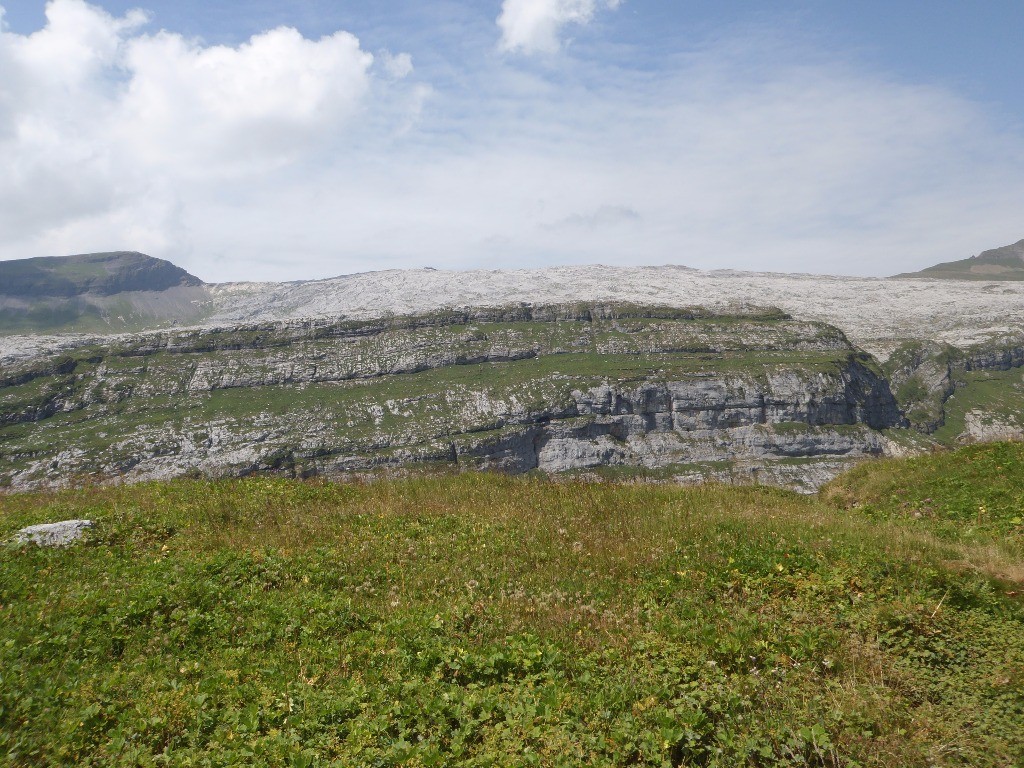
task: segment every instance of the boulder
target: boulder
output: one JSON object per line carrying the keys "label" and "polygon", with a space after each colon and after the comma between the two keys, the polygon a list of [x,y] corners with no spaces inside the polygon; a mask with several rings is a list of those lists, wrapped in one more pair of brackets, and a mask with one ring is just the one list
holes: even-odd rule
{"label": "boulder", "polygon": [[94,525],[92,520],[74,519],[52,523],[29,526],[18,531],[15,535],[13,541],[17,544],[24,544],[33,543],[43,547],[60,547],[67,546],[81,539],[85,531]]}

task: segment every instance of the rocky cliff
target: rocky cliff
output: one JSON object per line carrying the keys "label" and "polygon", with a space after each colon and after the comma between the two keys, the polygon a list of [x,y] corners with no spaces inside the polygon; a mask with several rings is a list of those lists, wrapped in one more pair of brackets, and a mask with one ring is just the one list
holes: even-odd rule
{"label": "rocky cliff", "polygon": [[265,471],[303,476],[437,463],[518,472],[635,470],[667,477],[751,478],[812,486],[851,459],[885,451],[883,430],[907,423],[875,361],[852,347],[841,332],[823,323],[798,321],[774,310],[724,315],[701,310],[614,304],[576,304],[479,309],[364,321],[310,321],[148,334],[5,365],[0,376],[0,481],[19,488],[77,478],[156,478],[192,473],[233,476]]}
{"label": "rocky cliff", "polygon": [[898,348],[882,367],[902,408],[913,428],[935,440],[947,444],[959,442],[1018,438],[1024,431],[1024,336],[1014,334],[963,348],[932,342],[909,342]]}

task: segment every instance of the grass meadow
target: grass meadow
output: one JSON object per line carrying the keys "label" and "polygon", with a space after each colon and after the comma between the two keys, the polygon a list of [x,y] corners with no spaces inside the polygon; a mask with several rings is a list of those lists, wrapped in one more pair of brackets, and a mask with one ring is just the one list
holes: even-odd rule
{"label": "grass meadow", "polygon": [[1024,445],[998,443],[901,461],[871,461],[811,498],[769,488],[594,482],[472,473],[341,483],[256,478],[224,481],[195,480],[0,496],[0,539],[31,523],[86,517],[98,523],[84,543],[62,550],[0,546],[0,762],[11,765],[158,766],[1007,766],[1024,764]]}

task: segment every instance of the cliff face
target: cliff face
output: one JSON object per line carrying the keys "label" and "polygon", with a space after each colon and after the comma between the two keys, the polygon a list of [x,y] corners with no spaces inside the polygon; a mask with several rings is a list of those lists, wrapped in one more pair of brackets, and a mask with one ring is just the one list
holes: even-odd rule
{"label": "cliff face", "polygon": [[1019,373],[1024,364],[1024,337],[1009,335],[965,348],[933,343],[911,342],[900,347],[883,366],[898,401],[915,429],[947,443],[1018,438],[1024,428],[1024,381]]}
{"label": "cliff face", "polygon": [[[84,477],[103,479],[166,477],[187,473],[238,475],[254,472],[328,474],[434,463],[505,470],[629,474],[689,480],[758,481],[813,488],[859,456],[1024,433],[1023,283],[925,282],[695,271],[678,268],[567,267],[533,271],[453,273],[423,270],[364,274],[303,283],[206,286],[175,266],[137,254],[117,253],[0,263],[0,299],[0,335],[13,329],[104,334],[0,336],[0,484],[25,487]],[[882,366],[850,344],[844,333],[824,321],[841,323],[856,341],[888,357]],[[1011,263],[1021,256],[1015,246],[978,260]],[[750,302],[780,304],[803,320],[777,310],[750,310]]]}
{"label": "cliff face", "polygon": [[473,445],[465,454],[482,464],[517,471],[539,469],[550,472],[606,466],[639,466],[652,469],[715,462],[851,456],[882,453],[882,441],[871,431],[902,426],[905,422],[885,383],[853,356],[830,372],[813,374],[799,369],[779,369],[762,378],[736,375],[643,384],[632,389],[606,385],[572,393],[572,402],[559,412],[547,413],[530,431],[517,433],[514,438]]}
{"label": "cliff face", "polygon": [[222,476],[270,472],[304,476],[433,463],[513,471],[589,471],[598,468],[635,468],[669,477],[749,478],[755,464],[763,479],[791,482],[797,474],[811,486],[851,458],[883,452],[880,430],[905,424],[887,383],[870,358],[854,350],[838,330],[820,323],[795,321],[777,312],[724,316],[700,311],[610,305],[483,310],[361,322],[311,322],[151,334],[75,351],[71,356],[32,359],[5,368],[0,376],[0,480],[19,488],[73,477],[154,479],[196,472]]}

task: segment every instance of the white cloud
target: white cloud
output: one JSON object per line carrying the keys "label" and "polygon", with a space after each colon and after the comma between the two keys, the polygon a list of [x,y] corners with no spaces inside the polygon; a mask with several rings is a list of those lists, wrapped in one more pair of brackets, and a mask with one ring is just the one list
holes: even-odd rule
{"label": "white cloud", "polygon": [[118,105],[121,116],[121,137],[145,163],[190,167],[205,175],[214,167],[253,172],[301,154],[344,124],[358,108],[369,87],[368,71],[374,57],[361,50],[357,38],[343,31],[317,41],[307,40],[292,28],[278,28],[256,36],[237,48],[204,46],[167,32],[129,40],[125,46],[123,64],[130,74],[129,85]]}
{"label": "white cloud", "polygon": [[407,53],[403,53],[394,55],[387,51],[382,51],[379,57],[388,76],[394,79],[401,79],[410,75],[413,71],[412,57]]}
{"label": "white cloud", "polygon": [[644,70],[564,56],[558,68],[533,67],[516,56],[494,56],[490,18],[482,18],[473,60],[435,51],[435,78],[403,53],[370,55],[345,31],[312,41],[287,28],[270,30],[236,47],[213,46],[146,28],[141,14],[117,18],[79,0],[56,0],[48,6],[48,26],[31,36],[0,30],[0,259],[125,248],[169,258],[208,280],[313,278],[384,267],[518,267],[591,262],[887,274],[961,257],[1024,237],[1018,205],[1024,197],[1024,134],[995,124],[986,109],[949,90],[904,82],[817,54],[811,66],[802,54],[780,54],[779,35],[718,40]]}
{"label": "white cloud", "polygon": [[586,24],[591,21],[599,5],[614,9],[620,4],[620,0],[522,0],[504,0],[497,23],[501,30],[500,46],[505,51],[526,53],[553,53],[561,47],[559,32],[568,24]]}
{"label": "white cloud", "polygon": [[[364,108],[373,85],[372,58],[351,34],[341,31],[314,41],[287,27],[268,30],[237,47],[211,46],[168,32],[142,33],[149,17],[137,10],[117,18],[82,0],[51,0],[46,7],[46,27],[28,36],[0,29],[0,214],[1,249],[6,253],[13,245],[57,249],[67,243],[73,251],[96,245],[97,222],[124,223],[136,216],[140,221],[123,232],[112,229],[103,240],[120,244],[126,236],[142,235],[132,247],[167,244],[167,237],[158,234],[168,217],[154,212],[153,189],[159,190],[161,212],[189,208],[194,185],[254,176],[315,155],[336,144]],[[387,65],[391,81],[412,71],[409,56],[399,53]]]}

